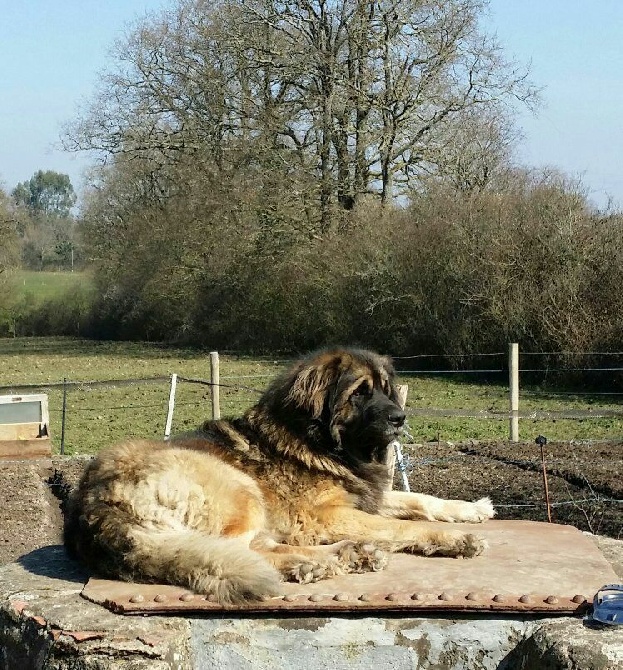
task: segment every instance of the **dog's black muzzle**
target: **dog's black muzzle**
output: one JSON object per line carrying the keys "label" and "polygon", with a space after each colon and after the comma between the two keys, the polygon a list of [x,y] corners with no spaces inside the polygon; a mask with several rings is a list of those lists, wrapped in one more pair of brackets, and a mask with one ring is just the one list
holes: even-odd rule
{"label": "dog's black muzzle", "polygon": [[392,440],[398,437],[402,432],[406,417],[405,412],[392,400],[380,392],[375,393],[372,402],[373,411],[375,415],[375,423],[379,424],[383,423],[385,435],[388,439]]}

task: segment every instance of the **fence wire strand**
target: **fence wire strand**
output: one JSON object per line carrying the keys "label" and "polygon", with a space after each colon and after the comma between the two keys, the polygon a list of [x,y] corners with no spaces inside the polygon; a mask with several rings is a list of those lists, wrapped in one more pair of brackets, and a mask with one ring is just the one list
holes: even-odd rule
{"label": "fence wire strand", "polygon": [[[73,391],[85,391],[94,388],[120,387],[144,384],[158,384],[170,382],[171,376],[157,376],[153,377],[82,381],[46,381],[34,384],[13,384],[0,386],[0,392],[9,392],[52,389],[63,389]],[[527,419],[554,420],[564,418],[577,419],[618,418],[623,416],[623,411],[601,409],[594,411],[566,410],[542,412],[536,411],[519,413],[519,418]],[[410,408],[407,416],[486,418],[491,419],[507,419],[512,415],[508,411],[482,410],[476,412],[460,409]],[[276,374],[259,373],[227,376],[217,386],[226,390],[260,395],[264,390],[240,383],[237,380],[272,379]],[[398,375],[469,375],[508,374],[508,368],[496,368],[469,369],[399,370]],[[597,497],[593,496],[577,500],[564,500],[552,502],[550,507],[577,506],[615,506],[623,504],[623,500],[615,497]],[[130,410],[147,410],[162,409],[164,403],[148,403],[125,405],[71,407],[71,411],[100,412]],[[623,367],[585,367],[553,368],[526,367],[518,369],[520,373],[571,372],[623,372]],[[539,391],[524,389],[521,395],[534,397],[547,396],[575,397],[594,396],[623,396],[623,392],[599,391],[573,392]],[[483,354],[455,355],[430,355],[396,356],[393,360],[402,361],[440,358],[451,359],[471,359],[507,356],[507,351]],[[401,472],[411,473],[415,467],[429,467],[445,461],[464,459],[464,455],[440,459],[407,457],[400,467]],[[520,356],[623,356],[622,352],[522,352]],[[545,502],[527,502],[523,503],[496,503],[496,508],[545,508]],[[177,376],[178,381],[208,387],[216,386],[211,380],[191,377]],[[197,400],[176,400],[176,407],[199,407],[207,403]],[[225,402],[231,407],[247,407],[251,402],[228,397]],[[60,409],[50,408],[51,413],[60,413]],[[548,463],[553,466],[559,461],[555,459]],[[608,461],[618,466],[620,461]],[[280,369],[287,362],[280,361]]]}

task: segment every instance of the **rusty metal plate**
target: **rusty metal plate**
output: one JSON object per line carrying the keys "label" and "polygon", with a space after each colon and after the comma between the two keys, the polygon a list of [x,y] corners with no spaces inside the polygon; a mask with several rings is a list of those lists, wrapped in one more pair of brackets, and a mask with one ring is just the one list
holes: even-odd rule
{"label": "rusty metal plate", "polygon": [[584,612],[601,586],[618,580],[616,574],[590,537],[571,526],[525,521],[491,521],[479,527],[456,524],[487,538],[490,547],[482,556],[466,560],[393,554],[387,569],[381,572],[342,576],[308,585],[284,583],[282,595],[262,601],[232,606],[221,605],[183,588],[167,585],[148,585],[91,578],[81,593],[84,597],[117,613],[130,614],[156,614],[294,612],[312,613],[363,612],[408,612],[448,610],[452,611],[575,614]]}

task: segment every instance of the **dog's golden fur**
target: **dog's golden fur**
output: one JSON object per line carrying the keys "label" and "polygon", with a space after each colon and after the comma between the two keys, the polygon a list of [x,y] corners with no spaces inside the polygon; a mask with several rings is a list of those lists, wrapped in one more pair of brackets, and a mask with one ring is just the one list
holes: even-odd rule
{"label": "dog's golden fur", "polygon": [[488,498],[476,502],[450,501],[420,494],[388,491],[387,447],[400,431],[405,415],[397,405],[390,359],[358,349],[336,348],[310,355],[273,383],[256,404],[241,419],[206,423],[198,436],[173,442],[131,440],[101,453],[89,464],[68,504],[65,525],[65,546],[104,577],[178,584],[215,597],[219,602],[230,603],[278,593],[281,579],[308,582],[350,572],[381,570],[387,562],[387,550],[470,557],[479,554],[486,545],[478,536],[453,529],[440,530],[429,520],[480,522],[494,515]]}

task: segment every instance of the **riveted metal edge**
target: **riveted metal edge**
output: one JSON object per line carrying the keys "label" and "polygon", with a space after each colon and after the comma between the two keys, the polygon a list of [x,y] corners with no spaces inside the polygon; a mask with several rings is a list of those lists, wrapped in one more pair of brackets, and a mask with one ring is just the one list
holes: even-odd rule
{"label": "riveted metal edge", "polygon": [[404,611],[412,610],[479,611],[493,610],[511,612],[553,612],[573,614],[582,611],[590,600],[581,594],[565,596],[530,593],[519,596],[505,593],[489,594],[473,591],[458,594],[444,591],[436,594],[403,592],[375,593],[364,592],[359,595],[343,592],[331,594],[313,593],[286,594],[240,605],[221,605],[211,596],[188,593],[160,593],[152,590],[114,599],[107,599],[103,604],[114,611],[130,614],[183,611],[296,611],[352,611],[364,609],[381,612],[385,610]]}

